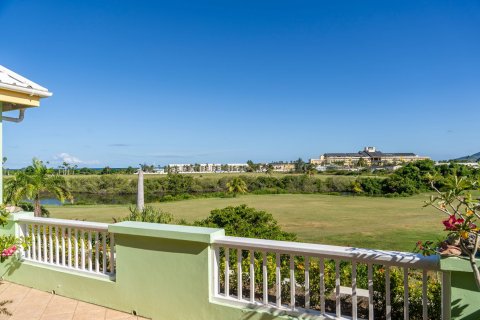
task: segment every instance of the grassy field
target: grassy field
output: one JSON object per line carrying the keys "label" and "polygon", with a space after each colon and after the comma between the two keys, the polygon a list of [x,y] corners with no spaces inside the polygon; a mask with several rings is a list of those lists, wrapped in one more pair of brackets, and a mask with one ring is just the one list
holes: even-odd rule
{"label": "grassy field", "polygon": [[[192,221],[205,218],[212,209],[242,204],[271,212],[285,230],[296,233],[301,241],[317,243],[395,250],[412,251],[416,240],[437,239],[442,233],[442,226],[440,220],[444,217],[430,208],[422,208],[423,202],[429,196],[425,194],[404,198],[381,198],[338,196],[311,194],[282,194],[280,195],[246,195],[235,198],[211,198],[159,203],[155,203],[150,205],[171,213],[177,218],[184,218],[188,221]],[[124,217],[128,212],[128,206],[104,205],[82,206],[49,207],[53,217],[105,222],[112,222],[112,217]]]}

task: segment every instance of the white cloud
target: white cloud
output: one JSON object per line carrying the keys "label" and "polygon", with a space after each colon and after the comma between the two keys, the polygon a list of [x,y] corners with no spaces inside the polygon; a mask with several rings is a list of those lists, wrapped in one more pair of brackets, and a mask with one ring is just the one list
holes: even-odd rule
{"label": "white cloud", "polygon": [[54,156],[54,160],[62,162],[67,162],[65,163],[80,165],[80,164],[85,165],[99,164],[100,162],[97,160],[86,160],[86,161],[79,159],[79,158],[64,152]]}

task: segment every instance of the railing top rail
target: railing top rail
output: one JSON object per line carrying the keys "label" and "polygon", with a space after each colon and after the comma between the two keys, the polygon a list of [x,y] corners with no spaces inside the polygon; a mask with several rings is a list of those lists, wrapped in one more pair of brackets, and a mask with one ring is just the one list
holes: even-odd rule
{"label": "railing top rail", "polygon": [[439,260],[438,256],[430,256],[426,257],[418,254],[403,252],[345,247],[329,245],[314,244],[260,239],[235,237],[226,236],[213,241],[216,246],[220,245],[226,247],[266,251],[312,256],[318,256],[335,259],[339,259],[354,260],[360,262],[389,265],[432,270],[439,270]]}
{"label": "railing top rail", "polygon": [[50,218],[30,217],[20,217],[16,220],[21,223],[29,223],[34,224],[49,225],[65,227],[76,228],[85,230],[100,231],[108,231],[109,224],[105,223],[92,222],[84,221]]}

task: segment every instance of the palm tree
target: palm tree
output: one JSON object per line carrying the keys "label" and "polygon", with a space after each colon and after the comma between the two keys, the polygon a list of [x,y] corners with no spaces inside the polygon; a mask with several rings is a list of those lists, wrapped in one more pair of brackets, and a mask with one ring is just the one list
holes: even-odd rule
{"label": "palm tree", "polygon": [[22,171],[16,173],[13,179],[9,180],[6,187],[6,201],[15,204],[26,198],[34,201],[34,213],[36,217],[41,217],[41,207],[40,202],[41,194],[47,192],[52,194],[63,203],[66,200],[73,200],[73,198],[67,187],[65,178],[57,175],[52,175],[51,170],[46,167],[42,161],[34,158],[31,165],[32,170],[28,172]]}
{"label": "palm tree", "polygon": [[313,164],[307,164],[305,167],[305,172],[308,176],[312,176],[316,174],[318,172]]}
{"label": "palm tree", "polygon": [[70,166],[69,163],[65,162],[63,162],[64,172],[65,175],[68,175]]}
{"label": "palm tree", "polygon": [[269,175],[272,175],[274,171],[274,167],[273,164],[269,163],[268,165],[267,163],[266,170],[265,172]]}
{"label": "palm tree", "polygon": [[236,177],[226,184],[229,193],[234,193],[232,194],[236,197],[237,194],[243,194],[247,192],[248,190],[247,186],[244,180],[243,181],[240,177]]}
{"label": "palm tree", "polygon": [[8,175],[8,171],[5,166],[5,164],[7,161],[7,157],[3,157],[2,160],[2,166],[4,174]]}

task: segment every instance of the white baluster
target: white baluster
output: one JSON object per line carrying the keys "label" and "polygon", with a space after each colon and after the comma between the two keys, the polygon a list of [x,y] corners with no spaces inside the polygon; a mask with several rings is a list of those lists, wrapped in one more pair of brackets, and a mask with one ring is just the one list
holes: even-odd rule
{"label": "white baluster", "polygon": [[96,231],[95,234],[95,272],[98,273],[100,272],[99,253],[99,232]]}
{"label": "white baluster", "polygon": [[88,242],[87,246],[88,252],[88,271],[90,271],[91,272],[93,268],[92,265],[92,236],[91,231],[88,231]]}
{"label": "white baluster", "polygon": [[35,233],[35,225],[32,225],[31,228],[32,247],[32,253],[31,255],[33,260],[36,260],[37,252],[36,238]]}
{"label": "white baluster", "polygon": [[230,250],[227,246],[225,249],[224,247],[225,255],[225,276],[224,274],[225,280],[225,295],[228,299],[229,295],[230,287]]}
{"label": "white baluster", "polygon": [[390,268],[389,266],[385,266],[385,276],[386,296],[386,320],[391,320],[391,301],[390,282]]}
{"label": "white baluster", "polygon": [[84,231],[82,230],[80,230],[80,241],[81,259],[80,266],[81,270],[85,270],[85,246]]}
{"label": "white baluster", "polygon": [[409,318],[409,297],[408,278],[408,268],[406,267],[404,267],[404,320],[408,320]]}
{"label": "white baluster", "polygon": [[427,270],[423,269],[422,272],[422,312],[423,320],[428,320],[428,302],[427,289],[428,279]]}
{"label": "white baluster", "polygon": [[263,303],[264,305],[268,305],[268,279],[267,260],[267,253],[265,252],[263,252],[262,274],[263,286]]}
{"label": "white baluster", "polygon": [[214,247],[214,251],[213,260],[214,258],[213,265],[213,280],[214,296],[218,295],[220,292],[220,276],[219,272],[220,268],[220,248],[218,247]]}
{"label": "white baluster", "polygon": [[295,271],[294,260],[295,256],[294,255],[290,255],[290,308],[293,310],[295,310],[295,284],[296,286],[295,279]]}
{"label": "white baluster", "polygon": [[37,225],[37,253],[38,261],[42,261],[42,247],[41,234],[41,230],[42,226],[41,225]]}
{"label": "white baluster", "polygon": [[276,252],[276,305],[279,309],[281,306],[281,276],[280,263],[281,255],[280,257],[280,252]]}
{"label": "white baluster", "polygon": [[321,314],[324,315],[326,310],[325,309],[325,275],[324,260],[325,259],[321,258],[319,260],[319,265],[320,285],[320,300]]}
{"label": "white baluster", "polygon": [[75,229],[74,232],[74,243],[73,241],[74,249],[74,265],[75,269],[78,269],[79,265],[78,260],[78,229]]}
{"label": "white baluster", "polygon": [[43,260],[44,262],[48,262],[47,250],[48,246],[47,241],[47,233],[48,228],[45,224],[43,227]]}
{"label": "white baluster", "polygon": [[55,227],[55,262],[58,266],[60,264],[59,251],[60,251],[59,244],[59,227]]}
{"label": "white baluster", "polygon": [[368,281],[369,301],[369,320],[374,320],[374,308],[373,293],[374,295],[373,286],[373,269],[372,264],[368,264]]}
{"label": "white baluster", "polygon": [[255,264],[254,257],[254,251],[252,250],[250,250],[250,274],[250,302],[252,302],[252,304],[255,300],[255,275],[254,262]]}
{"label": "white baluster", "polygon": [[67,241],[68,249],[67,253],[68,261],[68,267],[72,268],[72,249],[71,232],[71,228],[68,228],[67,231]]}
{"label": "white baluster", "polygon": [[310,276],[309,272],[310,266],[310,259],[307,255],[305,258],[305,302],[305,307],[306,309],[310,309]]}
{"label": "white baluster", "polygon": [[352,285],[352,320],[357,320],[357,272],[357,266],[356,261],[352,261],[352,281],[351,279]]}
{"label": "white baluster", "polygon": [[53,230],[53,226],[49,226],[48,229],[48,235],[49,247],[48,254],[49,252],[48,261],[49,263],[53,263],[53,235],[52,237]]}
{"label": "white baluster", "polygon": [[339,318],[341,317],[341,308],[340,289],[340,261],[336,259],[335,264],[335,293],[336,313],[336,317]]}
{"label": "white baluster", "polygon": [[242,300],[242,289],[243,284],[242,277],[242,251],[241,249],[237,249],[237,298],[238,300]]}
{"label": "white baluster", "polygon": [[61,250],[62,254],[61,259],[61,263],[64,267],[66,264],[66,258],[65,235],[65,231],[66,231],[64,227],[60,229],[61,235]]}
{"label": "white baluster", "polygon": [[103,232],[105,233],[102,233],[102,271],[105,275],[107,272],[107,244],[106,240],[107,236],[107,233]]}
{"label": "white baluster", "polygon": [[[31,247],[32,249],[31,241],[28,241],[28,246],[26,252],[26,258],[29,259],[31,258]],[[25,237],[28,239],[30,236],[30,225],[26,224],[26,232]]]}

